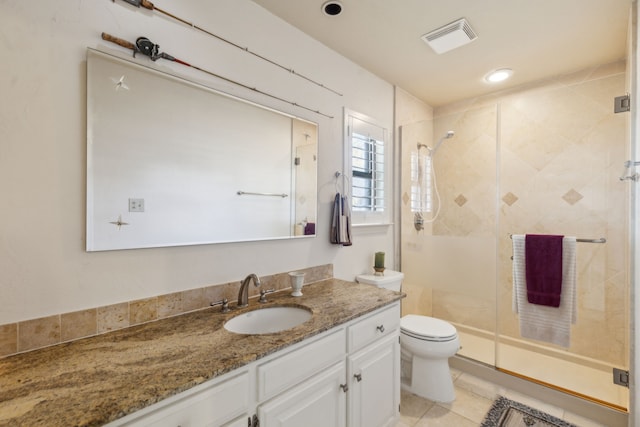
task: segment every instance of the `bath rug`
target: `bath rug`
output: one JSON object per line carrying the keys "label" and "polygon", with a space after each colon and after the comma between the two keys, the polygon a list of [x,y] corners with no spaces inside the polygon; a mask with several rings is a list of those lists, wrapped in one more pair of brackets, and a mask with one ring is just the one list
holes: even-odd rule
{"label": "bath rug", "polygon": [[545,413],[520,403],[500,396],[493,404],[482,423],[480,427],[578,427],[573,424],[567,422]]}

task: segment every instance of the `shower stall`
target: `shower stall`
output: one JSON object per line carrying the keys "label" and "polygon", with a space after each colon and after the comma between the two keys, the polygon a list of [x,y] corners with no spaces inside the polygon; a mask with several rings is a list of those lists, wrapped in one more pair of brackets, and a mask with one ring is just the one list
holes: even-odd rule
{"label": "shower stall", "polygon": [[[619,62],[548,80],[516,91],[464,101],[434,110],[434,119],[400,127],[401,181],[401,270],[405,272],[403,314],[424,314],[449,321],[458,328],[462,347],[459,355],[511,374],[624,411],[629,407],[628,387],[613,383],[613,370],[629,370],[629,244],[629,183],[619,180],[625,162],[629,157],[629,113],[613,113],[614,97],[628,92],[625,62]],[[552,234],[573,236],[586,241],[577,243],[577,317],[571,328],[569,348],[520,336],[518,315],[512,310],[512,234]],[[441,145],[428,164],[415,162],[421,144],[432,146],[452,129],[456,136]],[[423,174],[435,174],[436,179],[422,180],[415,168]],[[415,200],[424,196],[431,200]]]}

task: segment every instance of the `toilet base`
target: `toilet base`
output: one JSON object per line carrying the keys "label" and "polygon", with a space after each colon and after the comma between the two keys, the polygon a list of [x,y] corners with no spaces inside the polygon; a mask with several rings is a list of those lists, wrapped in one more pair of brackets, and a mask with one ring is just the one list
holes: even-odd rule
{"label": "toilet base", "polygon": [[403,381],[402,388],[405,390],[434,402],[449,403],[455,401],[455,392],[451,375],[448,363],[448,358],[435,360],[431,359],[425,359],[414,356],[412,357],[411,378],[410,384]]}

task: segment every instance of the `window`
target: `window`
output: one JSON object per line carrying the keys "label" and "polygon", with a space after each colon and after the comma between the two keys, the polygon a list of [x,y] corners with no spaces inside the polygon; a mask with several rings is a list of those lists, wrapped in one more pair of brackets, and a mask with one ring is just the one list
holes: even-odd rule
{"label": "window", "polygon": [[350,183],[351,194],[350,195],[353,224],[360,224],[388,223],[390,208],[389,204],[390,196],[390,165],[391,156],[387,141],[387,130],[370,118],[357,113],[345,111],[346,145]]}
{"label": "window", "polygon": [[411,211],[415,213],[428,213],[432,211],[432,180],[431,176],[432,158],[428,154],[422,153],[418,150],[411,153]]}

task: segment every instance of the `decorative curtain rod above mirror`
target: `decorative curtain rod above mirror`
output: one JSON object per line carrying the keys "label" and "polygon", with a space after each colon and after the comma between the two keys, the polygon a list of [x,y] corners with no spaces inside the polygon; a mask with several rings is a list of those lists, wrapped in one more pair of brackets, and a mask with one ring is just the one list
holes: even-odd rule
{"label": "decorative curtain rod above mirror", "polygon": [[225,38],[211,32],[171,13],[155,6],[153,3],[147,0],[122,0],[125,2],[137,7],[142,7],[157,12],[197,30],[202,32],[217,39],[267,62],[305,80],[342,97],[341,93],[298,72],[291,68],[286,67],[273,60],[268,58],[253,51],[246,47],[241,46]]}
{"label": "decorative curtain rod above mirror", "polygon": [[244,88],[280,101],[332,119],[334,117],[314,109],[307,107],[272,94],[247,85],[208,70],[199,67],[179,59],[164,52],[159,52],[159,45],[152,43],[147,37],[138,37],[135,44],[103,32],[102,39],[126,48],[132,50],[135,58],[136,53],[140,53],[149,56],[152,61],[159,59],[163,59],[183,65],[214,77]]}

